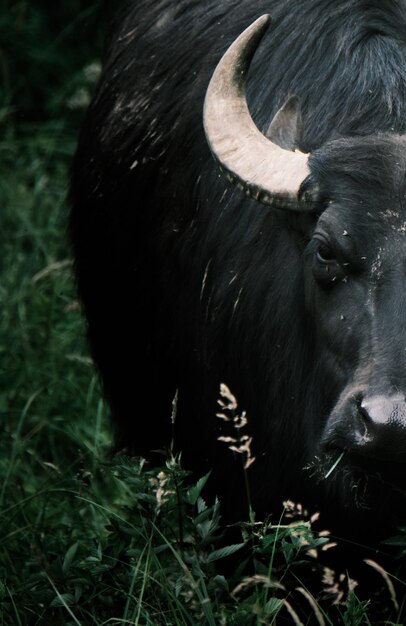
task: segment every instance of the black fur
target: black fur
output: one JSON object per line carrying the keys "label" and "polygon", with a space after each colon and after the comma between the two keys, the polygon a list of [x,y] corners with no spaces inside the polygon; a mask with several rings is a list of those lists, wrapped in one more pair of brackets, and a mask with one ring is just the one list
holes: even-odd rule
{"label": "black fur", "polygon": [[[334,416],[344,390],[362,385],[377,394],[405,390],[405,208],[406,44],[406,2],[391,0],[271,0],[247,1],[140,0],[123,3],[109,38],[102,77],[84,124],[73,169],[71,228],[79,290],[89,324],[89,340],[111,406],[119,446],[147,456],[168,446],[173,435],[185,465],[201,473],[213,467],[213,482],[231,519],[245,516],[247,503],[239,458],[217,439],[224,426],[216,415],[220,383],[225,382],[236,396],[241,410],[246,410],[256,459],[249,471],[252,503],[259,515],[272,511],[287,497],[349,515],[350,524],[373,514],[373,533],[385,518],[393,524],[404,517],[404,504],[386,482],[404,487],[404,466],[386,460],[343,461],[329,480],[322,479],[337,454],[327,455],[321,443],[329,417]],[[202,125],[203,98],[211,75],[225,48],[262,13],[270,13],[274,21],[256,53],[249,76],[248,96],[252,115],[264,133],[276,112],[292,94],[300,98],[304,128],[301,149],[312,152],[310,185],[320,190],[318,213],[311,217],[270,210],[248,199],[222,177],[206,146]],[[174,434],[170,418],[176,388],[179,392]],[[327,269],[317,260],[320,250],[335,260]],[[376,318],[366,306],[373,289]]]}

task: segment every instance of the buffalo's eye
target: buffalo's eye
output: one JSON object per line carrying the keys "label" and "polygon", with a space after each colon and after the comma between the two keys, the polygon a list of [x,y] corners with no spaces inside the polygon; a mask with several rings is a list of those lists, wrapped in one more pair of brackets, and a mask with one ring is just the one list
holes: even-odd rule
{"label": "buffalo's eye", "polygon": [[342,265],[337,258],[337,254],[329,244],[327,241],[317,241],[317,243],[314,251],[313,272],[316,279],[323,287],[332,287],[338,280],[344,276],[344,270]]}
{"label": "buffalo's eye", "polygon": [[336,262],[336,260],[333,251],[325,244],[320,244],[316,252],[316,259],[320,264],[328,266],[328,265]]}

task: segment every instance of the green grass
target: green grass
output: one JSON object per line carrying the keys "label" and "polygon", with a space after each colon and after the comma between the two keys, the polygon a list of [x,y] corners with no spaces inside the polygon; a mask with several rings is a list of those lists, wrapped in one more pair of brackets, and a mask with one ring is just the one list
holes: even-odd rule
{"label": "green grass", "polygon": [[[348,588],[340,605],[334,606],[333,582],[321,581],[325,573],[308,551],[320,551],[327,539],[312,533],[309,519],[294,523],[291,518],[242,527],[242,547],[222,541],[218,503],[208,507],[201,496],[204,479],[192,487],[174,459],[161,469],[150,469],[141,459],[109,458],[111,432],[97,377],[87,350],[84,323],[76,297],[67,232],[69,168],[83,111],[92,90],[100,56],[102,5],[71,0],[53,9],[42,3],[6,2],[0,13],[1,50],[0,61],[0,323],[0,626],[59,625],[231,625],[302,623],[359,625],[372,623],[382,603],[388,610],[381,623],[395,623],[403,618],[387,599],[361,602]],[[320,583],[310,592],[306,586],[310,568]],[[227,573],[222,558],[232,555],[234,566]],[[394,541],[404,550],[406,542],[401,534]]]}

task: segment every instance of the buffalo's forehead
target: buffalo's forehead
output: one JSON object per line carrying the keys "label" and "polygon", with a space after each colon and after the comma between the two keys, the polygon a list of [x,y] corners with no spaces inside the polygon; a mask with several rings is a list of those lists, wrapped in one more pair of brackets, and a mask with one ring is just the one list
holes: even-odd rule
{"label": "buffalo's forehead", "polygon": [[398,135],[383,135],[374,137],[342,139],[331,142],[316,154],[313,171],[326,202],[326,208],[319,220],[317,228],[324,233],[350,257],[355,255],[372,264],[379,257],[381,264],[387,258],[391,258],[397,254],[404,258],[406,250],[406,138]]}
{"label": "buffalo's forehead", "polygon": [[375,211],[384,202],[386,210],[394,206],[404,210],[406,191],[406,136],[394,134],[383,134],[364,137],[343,138],[329,142],[313,153],[311,160],[311,168],[324,194],[333,201],[338,201],[344,205],[347,200],[354,207],[367,203]]}

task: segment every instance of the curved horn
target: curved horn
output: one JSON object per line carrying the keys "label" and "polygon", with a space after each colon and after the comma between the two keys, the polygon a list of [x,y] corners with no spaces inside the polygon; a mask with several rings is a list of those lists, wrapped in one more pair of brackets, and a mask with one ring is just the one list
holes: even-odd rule
{"label": "curved horn", "polygon": [[307,199],[299,199],[298,195],[301,184],[310,172],[308,165],[308,155],[283,149],[265,137],[257,128],[250,115],[246,99],[245,83],[251,60],[270,21],[269,15],[263,15],[244,31],[229,48],[220,61],[213,75],[207,90],[204,107],[204,125],[207,139],[213,155],[229,178],[253,198],[272,207],[300,211],[313,211],[313,203]]}

